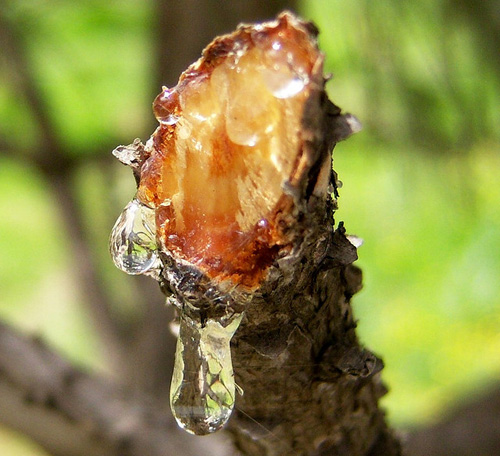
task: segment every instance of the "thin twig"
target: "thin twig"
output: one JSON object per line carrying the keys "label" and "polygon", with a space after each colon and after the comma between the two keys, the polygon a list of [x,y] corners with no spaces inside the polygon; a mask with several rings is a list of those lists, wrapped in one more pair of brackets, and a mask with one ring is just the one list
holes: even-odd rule
{"label": "thin twig", "polygon": [[79,284],[78,288],[83,291],[85,299],[84,301],[92,317],[99,334],[105,347],[108,359],[119,367],[126,357],[126,350],[122,328],[116,316],[111,309],[111,298],[99,274],[97,265],[86,240],[87,236],[83,224],[83,218],[76,200],[75,192],[71,174],[66,174],[53,177],[50,181],[60,214],[71,243],[72,257],[75,261],[75,271],[74,276]]}
{"label": "thin twig", "polygon": [[30,107],[33,115],[40,128],[41,140],[40,151],[42,151],[54,160],[60,157],[62,148],[53,122],[49,114],[46,104],[36,84],[26,51],[19,33],[14,25],[0,13],[0,41],[2,44],[2,50],[5,54],[12,69],[11,73],[16,76],[15,83],[18,90]]}

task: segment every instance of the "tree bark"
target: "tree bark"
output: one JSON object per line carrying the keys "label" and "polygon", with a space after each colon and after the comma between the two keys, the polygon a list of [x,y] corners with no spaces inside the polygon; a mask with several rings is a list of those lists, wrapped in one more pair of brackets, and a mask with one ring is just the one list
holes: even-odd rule
{"label": "tree bark", "polygon": [[[292,254],[282,259],[246,306],[246,317],[232,340],[232,352],[237,383],[245,393],[237,399],[235,412],[229,427],[239,450],[247,456],[314,455],[387,456],[400,454],[399,443],[385,423],[383,412],[377,407],[378,399],[387,392],[380,379],[381,361],[360,346],[355,333],[356,325],[350,304],[351,296],[361,288],[361,271],[351,263],[357,258],[355,248],[346,237],[342,223],[334,230],[333,216],[335,204],[330,198],[318,198],[312,195],[302,206],[302,235]],[[331,106],[326,103],[320,143],[316,146],[327,150],[348,131],[345,116],[331,114]]]}
{"label": "tree bark", "polygon": [[246,455],[352,455],[396,455],[400,453],[399,444],[385,424],[383,412],[378,409],[377,401],[386,392],[380,380],[381,361],[360,346],[355,334],[355,323],[349,301],[353,293],[360,288],[361,272],[350,264],[356,257],[355,249],[346,238],[342,226],[334,231],[332,223],[332,205],[328,204],[325,209],[320,203],[308,217],[309,230],[297,255],[286,260],[280,277],[262,287],[260,294],[248,307],[246,320],[235,336],[233,346],[237,383],[244,389],[244,395],[238,399],[236,412],[230,428],[241,451]]}

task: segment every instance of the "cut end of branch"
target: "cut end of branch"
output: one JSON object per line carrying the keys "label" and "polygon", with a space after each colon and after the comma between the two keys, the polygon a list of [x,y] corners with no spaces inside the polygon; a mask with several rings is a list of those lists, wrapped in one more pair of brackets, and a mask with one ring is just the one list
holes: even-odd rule
{"label": "cut end of branch", "polygon": [[298,208],[305,192],[326,196],[330,183],[331,165],[329,153],[318,156],[317,147],[310,147],[322,134],[324,111],[324,77],[322,71],[323,57],[316,44],[317,30],[310,24],[301,21],[290,13],[282,13],[275,21],[253,25],[242,25],[234,33],[217,38],[204,51],[202,57],[182,74],[176,87],[163,89],[154,102],[154,111],[160,125],[152,137],[149,154],[140,171],[139,200],[156,211],[157,236],[161,249],[174,258],[195,266],[212,279],[229,280],[234,284],[252,288],[258,285],[275,259],[291,249]]}

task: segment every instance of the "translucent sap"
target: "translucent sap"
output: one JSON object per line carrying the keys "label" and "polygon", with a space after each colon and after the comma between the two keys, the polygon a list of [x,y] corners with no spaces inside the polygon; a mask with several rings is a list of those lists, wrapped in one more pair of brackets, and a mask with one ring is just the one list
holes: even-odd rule
{"label": "translucent sap", "polygon": [[156,240],[155,211],[140,202],[134,198],[125,208],[116,222],[113,228],[110,238],[110,251],[114,263],[118,268],[127,273],[132,275],[143,274],[157,267],[159,262],[157,251]]}
{"label": "translucent sap", "polygon": [[242,314],[237,314],[224,322],[215,320],[208,320],[204,325],[194,321],[186,315],[181,315],[180,326],[180,331],[177,344],[174,369],[171,386],[170,397],[172,412],[179,426],[192,434],[203,435],[217,431],[226,423],[230,416],[234,406],[236,389],[231,358],[230,345],[231,338],[241,322]]}

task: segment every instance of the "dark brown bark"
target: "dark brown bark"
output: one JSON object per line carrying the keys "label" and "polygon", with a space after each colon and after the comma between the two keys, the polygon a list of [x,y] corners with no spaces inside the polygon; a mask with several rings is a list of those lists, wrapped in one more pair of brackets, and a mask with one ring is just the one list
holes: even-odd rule
{"label": "dark brown bark", "polygon": [[240,447],[246,455],[280,455],[284,454],[313,455],[347,454],[352,455],[399,455],[398,443],[391,437],[387,439],[388,432],[382,412],[377,408],[377,399],[385,393],[378,374],[382,366],[375,356],[360,347],[355,334],[355,324],[349,302],[350,296],[360,285],[360,272],[349,265],[355,258],[355,250],[344,236],[342,228],[333,231],[329,210],[323,212],[318,208],[310,217],[310,236],[298,255],[283,268],[283,276],[289,275],[288,280],[279,279],[262,287],[262,297],[254,300],[247,310],[247,318],[234,339],[234,355],[237,380],[246,393],[237,401],[237,411],[230,427]]}
{"label": "dark brown bark", "polygon": [[[355,333],[356,326],[350,305],[350,297],[361,287],[361,272],[351,264],[356,258],[356,250],[345,236],[342,225],[335,231],[333,227],[333,200],[311,196],[302,205],[301,220],[302,236],[290,256],[281,259],[246,307],[246,317],[233,339],[232,350],[237,383],[243,388],[244,395],[237,398],[236,409],[229,428],[240,451],[247,456],[314,455],[400,455],[399,443],[388,428],[376,402],[386,391],[380,380],[381,361],[360,346]],[[330,117],[323,113],[328,120],[322,126],[320,149],[328,149],[330,145],[329,131],[345,131],[345,118],[341,116]],[[316,150],[315,157],[323,156]]]}

